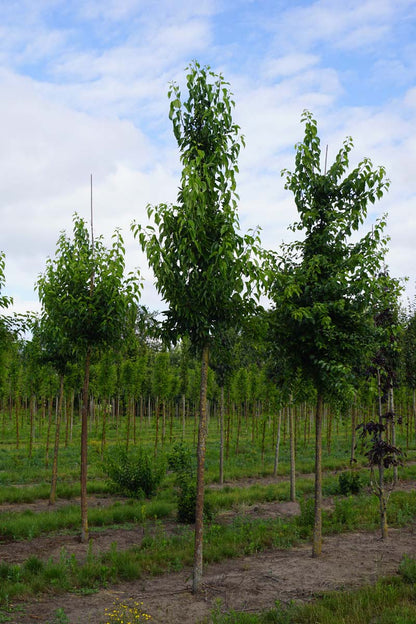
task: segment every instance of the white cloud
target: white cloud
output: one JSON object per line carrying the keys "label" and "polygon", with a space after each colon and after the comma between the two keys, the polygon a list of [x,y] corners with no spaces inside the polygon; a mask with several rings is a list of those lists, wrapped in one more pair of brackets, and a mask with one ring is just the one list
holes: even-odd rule
{"label": "white cloud", "polygon": [[347,50],[352,48],[372,46],[383,38],[390,31],[394,19],[403,14],[414,5],[413,0],[404,0],[400,3],[393,0],[347,0],[343,2],[335,2],[331,0],[318,0],[305,6],[299,6],[287,10],[280,23],[279,31],[285,35],[285,44],[305,49],[319,42],[329,42],[333,47]]}
{"label": "white cloud", "polygon": [[262,70],[263,78],[271,79],[290,76],[298,73],[315,65],[319,62],[319,58],[317,55],[307,54],[291,54],[282,57],[270,59],[266,62]]}
{"label": "white cloud", "polygon": [[[121,226],[125,237],[129,269],[140,264],[146,281],[143,303],[159,308],[150,271],[128,228],[134,218],[146,225],[145,204],[174,201],[180,176],[177,150],[168,118],[167,84],[172,79],[184,82],[183,68],[193,57],[212,58],[211,64],[229,80],[236,99],[236,117],[248,145],[241,155],[239,181],[241,228],[262,226],[265,247],[275,246],[292,236],[286,227],[297,218],[292,199],[279,172],[285,167],[293,169],[295,143],[302,139],[301,112],[307,107],[317,118],[323,146],[328,143],[331,160],[347,135],[354,136],[353,164],[366,155],[376,164],[384,164],[392,181],[391,193],[371,210],[371,218],[389,210],[388,230],[391,236],[389,261],[393,274],[415,273],[413,204],[416,196],[413,168],[416,156],[416,89],[399,90],[398,85],[407,85],[416,71],[409,40],[392,49],[415,10],[414,0],[345,1],[321,0],[294,5],[287,3],[285,10],[262,11],[262,3],[163,1],[156,7],[147,0],[67,2],[53,1],[9,5],[0,42],[0,59],[5,67],[0,74],[0,116],[3,128],[0,149],[1,224],[0,249],[5,249],[8,292],[17,298],[17,308],[31,301],[34,280],[45,264],[46,255],[53,254],[60,229],[70,232],[73,211],[89,217],[89,173],[94,173],[95,232],[110,236],[115,227]],[[381,88],[383,75],[389,75],[398,91],[372,101],[370,92],[364,106],[349,89],[348,72]],[[239,19],[241,7],[253,14],[253,21],[244,16],[245,38],[221,39],[221,19],[236,20],[228,25],[230,32]],[[351,57],[360,53],[369,67],[349,65]],[[31,77],[25,64],[32,59],[38,67]]]}

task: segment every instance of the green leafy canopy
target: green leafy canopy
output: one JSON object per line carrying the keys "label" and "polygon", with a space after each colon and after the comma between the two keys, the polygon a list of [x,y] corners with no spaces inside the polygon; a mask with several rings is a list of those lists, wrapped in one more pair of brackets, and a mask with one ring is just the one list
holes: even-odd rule
{"label": "green leafy canopy", "polygon": [[74,215],[73,240],[62,231],[58,241],[55,258],[47,260],[45,273],[39,277],[36,285],[42,305],[42,324],[49,327],[45,334],[65,349],[69,348],[78,353],[85,353],[88,347],[98,348],[117,344],[125,338],[135,323],[140,285],[135,275],[131,274],[124,279],[124,246],[122,237],[118,229],[113,236],[113,243],[110,248],[106,248],[101,237],[95,238],[93,246],[90,241],[89,233],[84,220]]}
{"label": "green leafy canopy", "polygon": [[283,171],[286,181],[285,189],[292,190],[300,220],[291,227],[295,231],[302,230],[305,238],[283,246],[281,254],[269,253],[266,265],[270,296],[274,304],[270,332],[278,356],[291,371],[301,370],[305,378],[311,380],[316,388],[326,396],[339,396],[347,392],[353,382],[354,367],[368,355],[374,346],[374,324],[372,316],[372,307],[379,297],[381,285],[378,279],[387,247],[387,238],[383,234],[386,219],[380,218],[368,233],[360,238],[352,235],[360,229],[367,215],[368,205],[381,197],[389,185],[383,166],[374,170],[370,160],[366,158],[348,174],[349,156],[353,144],[351,138],[347,138],[328,171],[321,171],[321,151],[316,122],[308,111],[301,117],[305,127],[304,141],[296,145],[295,172]]}
{"label": "green leafy canopy", "polygon": [[209,343],[217,332],[238,322],[244,310],[253,305],[258,267],[256,256],[259,252],[259,237],[257,232],[240,235],[237,212],[236,175],[238,171],[237,158],[244,141],[239,128],[232,120],[233,101],[226,82],[222,77],[195,62],[188,69],[187,81],[188,99],[183,102],[178,85],[172,83],[169,90],[170,106],[170,118],[181,155],[182,176],[176,205],[162,204],[148,207],[149,218],[153,217],[155,226],[143,230],[139,224],[133,224],[132,228],[146,254],[155,275],[157,289],[169,306],[163,325],[168,340],[174,341],[188,334],[193,345],[199,347]]}

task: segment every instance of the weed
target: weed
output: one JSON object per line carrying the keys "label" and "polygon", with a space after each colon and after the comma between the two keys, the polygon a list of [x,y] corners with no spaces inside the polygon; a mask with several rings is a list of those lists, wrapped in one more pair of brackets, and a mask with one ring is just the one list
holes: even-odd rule
{"label": "weed", "polygon": [[55,611],[53,618],[50,623],[48,622],[45,624],[69,624],[70,621],[64,610],[65,609],[59,608]]}
{"label": "weed", "polygon": [[399,567],[399,573],[405,582],[416,584],[416,559],[410,557],[405,555],[402,560]]}
{"label": "weed", "polygon": [[113,605],[113,609],[105,609],[105,624],[141,624],[151,620],[152,616],[146,613],[142,609],[143,603],[130,600],[128,601],[116,601]]}

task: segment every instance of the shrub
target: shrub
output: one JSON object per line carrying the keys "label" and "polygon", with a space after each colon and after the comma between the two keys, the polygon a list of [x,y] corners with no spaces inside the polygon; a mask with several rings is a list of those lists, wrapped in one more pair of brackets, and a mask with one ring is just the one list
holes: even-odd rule
{"label": "shrub", "polygon": [[[179,523],[191,524],[195,522],[196,499],[196,477],[195,460],[192,452],[182,441],[173,445],[172,449],[168,456],[168,467],[176,474],[177,496],[177,519]],[[212,508],[207,501],[204,501],[204,516],[209,521],[212,517]]]}
{"label": "shrub", "polygon": [[339,475],[338,485],[339,493],[346,496],[352,494],[358,494],[362,489],[362,483],[359,474],[355,472],[345,472]]}
{"label": "shrub", "polygon": [[172,447],[168,455],[167,462],[168,460],[168,468],[177,474],[182,473],[193,474],[195,471],[195,463],[193,455],[189,447],[188,447],[182,442],[177,442]]}
{"label": "shrub", "polygon": [[164,464],[155,458],[152,458],[141,449],[135,452],[128,453],[123,449],[116,449],[107,454],[104,469],[110,481],[113,490],[122,494],[136,498],[140,498],[144,497],[151,498],[156,492],[166,472]]}

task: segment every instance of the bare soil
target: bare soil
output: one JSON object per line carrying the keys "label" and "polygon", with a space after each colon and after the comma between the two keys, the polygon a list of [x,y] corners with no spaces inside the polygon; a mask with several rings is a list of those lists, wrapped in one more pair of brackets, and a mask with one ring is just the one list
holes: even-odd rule
{"label": "bare soil", "polygon": [[313,560],[309,545],[287,550],[276,550],[206,566],[201,592],[196,596],[191,593],[191,569],[154,578],[148,578],[107,588],[92,595],[68,594],[60,596],[43,596],[24,605],[25,610],[21,613],[13,613],[13,624],[53,623],[57,608],[63,608],[71,624],[100,624],[105,622],[105,607],[110,608],[117,599],[124,601],[131,599],[143,603],[143,607],[152,617],[152,621],[159,624],[194,624],[209,620],[210,613],[220,599],[223,608],[250,611],[272,608],[277,600],[284,602],[292,600],[306,601],[323,592],[335,589],[348,589],[375,582],[378,577],[396,573],[403,554],[416,555],[416,528],[391,530],[388,540],[383,543],[375,533],[350,533],[325,538],[322,557]]}
{"label": "bare soil", "polygon": [[[134,582],[121,583],[90,595],[75,593],[60,595],[45,595],[19,604],[21,611],[14,610],[10,615],[11,624],[55,623],[56,609],[63,609],[71,624],[101,624],[106,622],[104,608],[111,608],[116,600],[143,602],[143,607],[156,624],[195,624],[209,620],[212,609],[220,602],[224,610],[234,609],[253,612],[272,608],[276,601],[306,601],[325,591],[336,589],[348,589],[375,582],[378,577],[396,573],[404,553],[416,558],[416,526],[404,529],[391,529],[388,540],[381,541],[378,533],[349,533],[325,538],[322,557],[312,559],[310,545],[287,550],[275,550],[248,557],[244,557],[206,566],[201,591],[197,596],[191,593],[191,569],[156,577],[147,577]],[[80,543],[78,537],[70,534],[41,537],[28,541],[0,542],[0,560],[19,563],[33,554],[41,558],[58,558],[63,548],[80,560],[85,559],[89,546]],[[141,543],[145,531],[142,526],[130,529],[107,529],[91,532],[91,547],[94,552],[107,551],[115,541],[121,550]],[[272,502],[247,506],[238,512],[246,517],[250,515],[257,517],[293,516],[299,513],[298,503]],[[41,512],[48,509],[47,501],[38,501],[32,504],[0,506],[0,510],[23,508]],[[228,511],[219,515],[217,522],[230,522],[236,515],[235,511]],[[114,502],[114,498],[97,498],[90,498],[90,505],[103,505]],[[177,530],[176,522],[168,521],[162,524],[168,533]],[[414,489],[416,483],[402,483],[398,489]],[[330,507],[333,500],[327,499],[324,505]]]}

